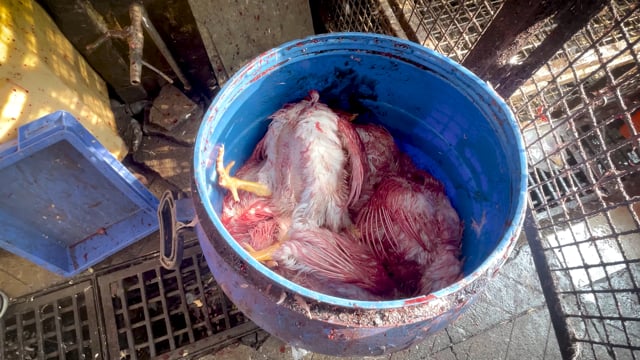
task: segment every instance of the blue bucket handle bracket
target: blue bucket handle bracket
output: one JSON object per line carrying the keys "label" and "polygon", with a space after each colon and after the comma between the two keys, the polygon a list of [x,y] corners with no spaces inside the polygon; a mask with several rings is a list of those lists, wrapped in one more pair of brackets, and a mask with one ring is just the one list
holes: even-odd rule
{"label": "blue bucket handle bracket", "polygon": [[3,292],[0,289],[0,320],[4,316],[9,306],[9,299],[7,295]]}
{"label": "blue bucket handle bracket", "polygon": [[[159,229],[160,245],[160,262],[163,267],[169,270],[173,270],[178,269],[182,261],[183,247],[183,243],[180,234],[182,229],[193,227],[197,223],[197,219],[193,218],[189,223],[184,223],[178,220],[176,208],[178,207],[171,191],[167,190],[161,197],[157,211]],[[184,218],[183,214],[180,218]]]}

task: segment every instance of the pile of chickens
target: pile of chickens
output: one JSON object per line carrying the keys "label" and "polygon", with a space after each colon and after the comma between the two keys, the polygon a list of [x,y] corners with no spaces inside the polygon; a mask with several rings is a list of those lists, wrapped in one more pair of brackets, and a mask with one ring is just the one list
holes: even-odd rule
{"label": "pile of chickens", "polygon": [[449,285],[461,277],[460,249],[463,225],[445,193],[443,185],[428,173],[417,168],[409,157],[399,150],[389,132],[379,125],[353,123],[354,115],[334,110],[319,101],[319,92],[311,91],[309,97],[297,103],[286,105],[272,115],[268,131],[255,148],[252,155],[232,178],[229,173],[235,162],[224,165],[224,146],[220,147],[217,159],[218,184],[230,191],[223,202],[221,219],[228,232],[256,259],[298,284],[329,295],[360,300],[380,300],[404,298],[426,294]]}

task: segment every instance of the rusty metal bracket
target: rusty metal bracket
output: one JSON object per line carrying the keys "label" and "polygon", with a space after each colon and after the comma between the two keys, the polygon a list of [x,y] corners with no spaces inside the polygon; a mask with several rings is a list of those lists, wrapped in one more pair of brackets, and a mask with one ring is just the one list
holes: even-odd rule
{"label": "rusty metal bracket", "polygon": [[150,20],[145,8],[142,4],[134,2],[129,6],[129,13],[131,21],[131,25],[122,30],[118,29],[108,30],[94,42],[86,46],[87,52],[92,52],[109,38],[115,38],[127,40],[129,47],[130,73],[130,83],[133,85],[139,85],[141,80],[142,66],[145,66],[159,75],[168,82],[172,84],[173,80],[158,69],[142,59],[144,43],[144,37],[143,28],[157,47],[178,78],[182,83],[185,90],[187,91],[191,89],[191,85],[178,66],[175,60],[153,24]]}

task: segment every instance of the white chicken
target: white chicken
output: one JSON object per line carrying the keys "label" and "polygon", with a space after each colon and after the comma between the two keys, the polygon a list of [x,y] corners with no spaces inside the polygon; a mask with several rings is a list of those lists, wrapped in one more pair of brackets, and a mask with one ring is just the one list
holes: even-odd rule
{"label": "white chicken", "polygon": [[[291,218],[289,231],[312,229],[325,227],[334,232],[338,232],[352,225],[349,214],[348,207],[359,199],[366,170],[364,166],[366,161],[361,140],[347,114],[338,114],[319,101],[319,93],[311,90],[309,98],[293,104],[286,105],[271,116],[272,121],[266,134],[254,150],[252,157],[256,167],[256,181],[249,181],[229,176],[229,172],[234,162],[224,167],[223,162],[224,147],[219,150],[217,167],[220,185],[230,190],[235,200],[239,201],[238,189],[243,190],[271,198],[271,202],[279,216]],[[269,260],[281,241],[281,236],[273,245],[252,254],[259,260]]]}

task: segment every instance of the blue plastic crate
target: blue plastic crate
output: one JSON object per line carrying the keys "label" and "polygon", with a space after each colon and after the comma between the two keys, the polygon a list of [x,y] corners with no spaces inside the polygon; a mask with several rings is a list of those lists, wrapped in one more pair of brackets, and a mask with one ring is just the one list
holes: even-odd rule
{"label": "blue plastic crate", "polygon": [[0,246],[53,272],[66,276],[73,276],[158,229],[156,214],[158,200],[69,113],[59,111],[22,126],[16,140],[0,145]]}

